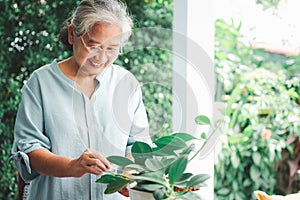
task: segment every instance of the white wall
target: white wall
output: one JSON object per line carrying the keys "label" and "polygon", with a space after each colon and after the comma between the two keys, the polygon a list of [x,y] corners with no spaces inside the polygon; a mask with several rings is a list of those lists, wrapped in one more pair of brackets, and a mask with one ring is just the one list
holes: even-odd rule
{"label": "white wall", "polygon": [[[173,60],[173,120],[172,122],[174,131],[186,131],[199,137],[203,131],[208,131],[208,127],[204,128],[199,127],[195,124],[194,119],[197,115],[206,115],[211,118],[213,117],[214,93],[214,67],[213,63],[214,45],[214,30],[213,7],[213,1],[201,0],[174,0],[173,42],[173,51],[174,55]],[[213,200],[213,192],[214,156],[212,152],[202,160],[195,158],[189,167],[189,171],[196,173],[205,173],[210,174],[211,178],[207,181],[208,187],[202,188],[199,192],[200,196],[206,200]]]}

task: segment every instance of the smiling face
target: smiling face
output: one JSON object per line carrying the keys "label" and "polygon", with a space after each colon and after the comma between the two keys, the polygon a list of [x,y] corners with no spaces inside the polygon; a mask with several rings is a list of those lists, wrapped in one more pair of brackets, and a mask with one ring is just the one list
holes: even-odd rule
{"label": "smiling face", "polygon": [[118,55],[121,44],[121,40],[122,30],[117,24],[112,24],[102,23],[94,25],[90,34],[85,34],[81,36],[77,36],[72,33],[73,26],[69,26],[69,43],[73,45],[73,57],[78,69],[88,75],[97,75],[105,68],[111,65],[116,59]]}

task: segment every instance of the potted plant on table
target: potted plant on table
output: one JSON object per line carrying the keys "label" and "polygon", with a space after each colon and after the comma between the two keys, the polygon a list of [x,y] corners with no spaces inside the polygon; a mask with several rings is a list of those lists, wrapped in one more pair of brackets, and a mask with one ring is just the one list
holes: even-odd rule
{"label": "potted plant on table", "polygon": [[[96,181],[99,183],[107,184],[107,187],[104,193],[109,194],[116,192],[130,185],[129,191],[131,199],[141,199],[146,200],[146,197],[133,197],[138,193],[143,193],[151,199],[183,199],[195,195],[191,191],[199,190],[200,187],[206,186],[205,182],[210,176],[206,174],[199,174],[195,175],[186,171],[188,163],[199,154],[207,141],[205,132],[201,136],[201,138],[197,138],[187,133],[173,133],[172,135],[160,137],[154,141],[153,147],[146,143],[138,141],[134,143],[131,151],[134,159],[134,161],[124,157],[118,156],[111,156],[107,158],[110,162],[127,169],[127,173],[115,173],[111,172],[103,175]],[[210,125],[210,120],[205,116],[202,115],[195,118],[196,123],[202,125]],[[195,144],[191,142],[194,140],[202,140],[204,143],[200,149],[195,152]]]}

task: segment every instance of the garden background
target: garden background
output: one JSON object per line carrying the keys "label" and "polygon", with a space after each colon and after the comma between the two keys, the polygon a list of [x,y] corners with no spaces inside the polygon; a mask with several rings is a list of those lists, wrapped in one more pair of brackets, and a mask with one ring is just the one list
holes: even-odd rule
{"label": "garden background", "polygon": [[[270,193],[284,194],[300,190],[299,176],[296,171],[299,165],[300,133],[299,82],[300,57],[296,55],[277,54],[268,52],[263,49],[256,49],[244,40],[240,30],[244,23],[236,24],[218,18],[215,23],[215,45],[216,89],[216,99],[227,104],[224,114],[226,122],[226,126],[220,139],[219,152],[215,166],[215,199],[254,199],[252,191],[260,189]],[[80,1],[68,0],[61,1],[55,0],[38,1],[28,0],[0,0],[0,10],[2,14],[0,21],[0,81],[1,85],[0,98],[0,153],[1,157],[0,166],[0,199],[12,200],[17,198],[17,172],[12,163],[8,163],[8,158],[12,147],[14,122],[21,94],[20,90],[24,82],[28,78],[32,71],[56,58],[63,59],[69,55],[58,42],[58,33],[65,20],[70,16],[75,6]],[[152,40],[151,36],[161,29],[153,29],[145,35],[140,35],[137,30],[134,36],[136,42],[134,50],[127,50],[116,62],[134,73],[141,82],[150,82],[143,86],[144,101],[151,126],[150,130],[153,138],[158,134],[167,134],[171,132],[172,102],[172,54],[164,49],[169,48],[144,48],[144,44],[139,49],[138,42],[142,37],[144,43]],[[135,29],[150,27],[172,29],[172,16],[173,2],[169,0],[127,0],[126,2],[135,22]],[[261,0],[255,0],[264,9],[274,9],[282,1]],[[166,39],[162,46],[168,46],[172,41],[172,37],[167,30],[165,35],[160,32]],[[164,85],[150,83],[159,78]]]}

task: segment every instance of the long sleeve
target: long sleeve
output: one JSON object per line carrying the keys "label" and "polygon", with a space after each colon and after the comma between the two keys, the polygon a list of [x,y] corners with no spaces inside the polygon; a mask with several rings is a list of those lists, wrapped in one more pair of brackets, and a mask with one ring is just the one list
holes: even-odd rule
{"label": "long sleeve", "polygon": [[44,124],[42,108],[41,99],[39,93],[39,89],[36,77],[32,76],[30,80],[24,86],[22,90],[22,99],[19,107],[15,124],[14,133],[14,141],[11,158],[14,162],[20,173],[24,181],[29,182],[39,175],[30,169],[29,158],[27,154],[37,149],[44,148],[49,149],[51,148],[51,144],[48,137],[43,133],[44,129]]}

